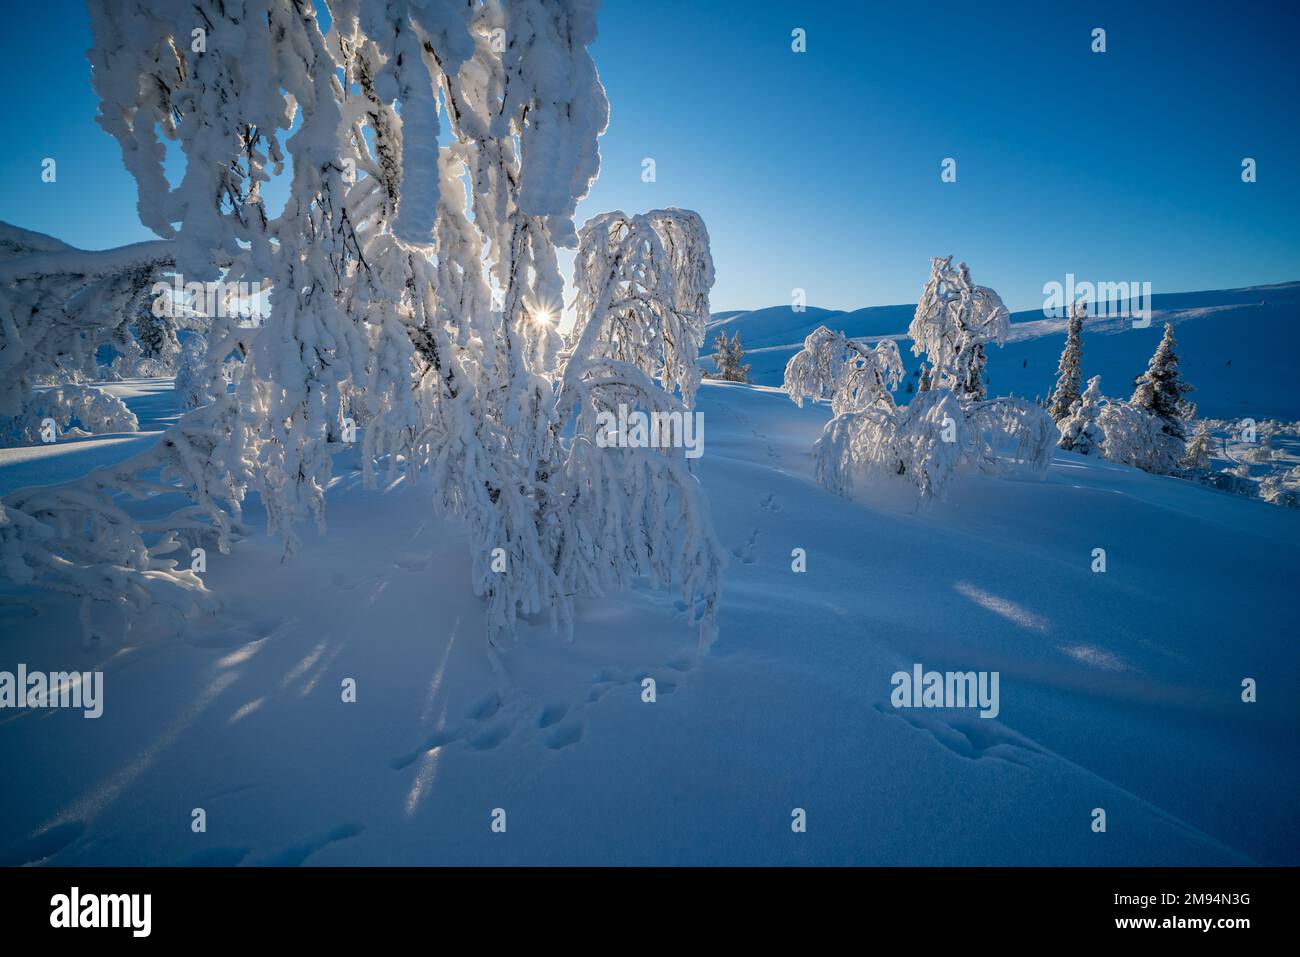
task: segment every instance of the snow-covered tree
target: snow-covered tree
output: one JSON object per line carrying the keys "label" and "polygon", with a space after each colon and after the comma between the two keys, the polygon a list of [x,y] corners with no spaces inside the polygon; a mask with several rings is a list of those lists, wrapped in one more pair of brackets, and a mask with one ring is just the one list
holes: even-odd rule
{"label": "snow-covered tree", "polygon": [[966,420],[960,403],[950,390],[932,390],[919,394],[903,408],[882,401],[860,409],[843,412],[832,419],[814,447],[815,474],[820,484],[838,494],[849,496],[859,476],[911,481],[920,497],[943,495],[966,450],[968,436],[957,433]]}
{"label": "snow-covered tree", "polygon": [[923,361],[918,368],[918,392],[922,392],[929,391],[932,386],[931,372]]}
{"label": "snow-covered tree", "polygon": [[201,407],[226,394],[226,383],[222,368],[213,363],[209,357],[207,338],[194,332],[188,336],[182,345],[174,382],[174,389],[178,408],[184,411]]}
{"label": "snow-covered tree", "polygon": [[113,345],[124,351],[131,338],[130,325],[140,310],[148,307],[150,286],[172,262],[171,243],[156,241],[102,251],[79,250],[48,236],[0,222],[0,415],[18,416],[37,383],[75,382],[97,377],[96,352],[102,345]]}
{"label": "snow-covered tree", "polygon": [[1165,431],[1160,418],[1129,402],[1111,400],[1105,404],[1098,418],[1105,436],[1102,447],[1104,457],[1109,461],[1131,465],[1149,472],[1167,474],[1177,468],[1184,452],[1183,443]]}
{"label": "snow-covered tree", "polygon": [[599,215],[583,226],[575,269],[575,281],[581,306],[566,347],[566,354],[633,364],[648,376],[658,379],[666,393],[679,392],[686,405],[692,405],[701,376],[696,362],[708,319],[708,291],[715,279],[707,231],[699,215],[689,210],[668,209],[630,216],[620,211]]}
{"label": "snow-covered tree", "polygon": [[924,288],[908,331],[913,341],[913,354],[928,356],[932,370],[932,387],[950,389],[962,400],[982,400],[988,395],[984,377],[987,343],[1003,344],[1009,328],[1009,313],[1000,297],[991,289],[973,284],[965,262],[953,268],[951,256],[931,259],[931,274]]}
{"label": "snow-covered tree", "polygon": [[1188,411],[1184,396],[1194,390],[1181,377],[1172,323],[1166,323],[1163,336],[1144,373],[1135,379],[1135,390],[1130,401],[1132,405],[1160,419],[1163,432],[1180,442],[1186,438],[1185,422]]}
{"label": "snow-covered tree", "polygon": [[598,594],[643,575],[664,585],[680,581],[684,600],[693,605],[705,646],[713,640],[723,554],[712,530],[707,501],[679,446],[601,448],[599,438],[602,416],[612,415],[619,406],[643,412],[666,429],[690,416],[700,376],[695,361],[709,317],[708,294],[714,275],[707,233],[697,213],[672,208],[630,217],[620,212],[599,216],[583,226],[576,266],[576,320],[564,350],[557,406],[560,428],[574,434],[554,475],[563,496],[551,506],[562,511],[550,537],[551,563],[567,593]]}
{"label": "snow-covered tree", "polygon": [[744,353],[738,329],[729,340],[724,329],[714,340],[715,353],[713,357],[715,368],[714,378],[721,380],[748,383],[751,366],[743,362]]}
{"label": "snow-covered tree", "polygon": [[1201,471],[1207,470],[1211,466],[1212,436],[1209,427],[1205,422],[1199,422],[1190,441],[1188,442],[1181,466],[1189,469]]}
{"label": "snow-covered tree", "polygon": [[786,364],[784,389],[798,404],[806,397],[830,400],[834,416],[814,448],[818,481],[833,491],[847,496],[859,476],[899,477],[914,484],[920,497],[942,495],[959,467],[999,473],[1022,466],[1039,473],[1046,469],[1057,434],[1049,415],[1036,405],[1009,398],[983,399],[983,341],[1005,337],[1006,311],[994,291],[972,286],[965,266],[952,271],[950,260],[933,259],[931,276],[910,331],[918,346],[926,343],[934,378],[922,367],[922,389],[905,407],[897,407],[891,394],[905,373],[894,342],[884,338],[872,349],[822,327],[808,337],[803,348]]}
{"label": "snow-covered tree", "polygon": [[1058,444],[1060,448],[1085,455],[1100,454],[1104,438],[1104,432],[1099,421],[1105,399],[1100,392],[1100,376],[1094,376],[1089,380],[1086,390],[1073,404],[1068,415],[1057,422],[1060,437]]}
{"label": "snow-covered tree", "polygon": [[[322,34],[314,6],[291,0],[163,0],[124,4],[93,0],[91,58],[102,126],[116,138],[138,187],[140,219],[163,238],[129,260],[150,274],[169,267],[189,280],[269,284],[270,314],[258,329],[215,317],[189,382],[210,383],[232,355],[240,360],[234,391],[200,388],[212,401],[185,414],[150,452],[71,485],[8,496],[0,503],[0,555],[10,576],[137,608],[163,600],[173,619],[207,593],[196,577],[165,558],[187,538],[213,533],[224,550],[239,532],[241,501],[254,490],[291,555],[302,518],[324,522],[324,495],[345,418],[364,424],[363,464],[428,470],[439,509],[464,521],[472,544],[472,582],[487,601],[491,636],[510,632],[519,614],[547,613],[561,625],[571,620],[574,599],[643,576],[678,582],[696,606],[705,638],[712,634],[722,560],[698,485],[676,450],[596,450],[591,441],[591,412],[633,395],[650,410],[682,411],[693,401],[713,266],[703,225],[694,213],[612,214],[588,225],[577,265],[579,326],[563,357],[553,321],[563,300],[555,250],[577,244],[573,212],[597,172],[608,105],[587,48],[596,37],[593,0],[490,0],[460,4],[388,0],[339,0],[330,4],[331,30]],[[180,492],[192,504],[149,524],[130,521],[116,499]],[[275,175],[287,176],[289,199],[277,216],[263,202],[262,188]],[[168,185],[160,137],[173,141],[186,162],[180,184]],[[191,53],[190,34],[198,23],[206,32],[205,52]],[[506,573],[491,568],[495,548],[506,552]]]}
{"label": "snow-covered tree", "polygon": [[873,348],[821,325],[806,338],[802,349],[788,361],[784,374],[783,389],[800,407],[805,397],[829,400],[835,415],[881,405],[892,410],[895,404],[891,392],[901,380],[905,372],[895,340],[885,338]]}
{"label": "snow-covered tree", "polygon": [[1058,424],[1071,414],[1075,402],[1080,398],[1082,383],[1081,358],[1081,332],[1087,309],[1086,302],[1082,300],[1071,305],[1069,314],[1066,343],[1059,361],[1057,382],[1050,399],[1049,412]]}

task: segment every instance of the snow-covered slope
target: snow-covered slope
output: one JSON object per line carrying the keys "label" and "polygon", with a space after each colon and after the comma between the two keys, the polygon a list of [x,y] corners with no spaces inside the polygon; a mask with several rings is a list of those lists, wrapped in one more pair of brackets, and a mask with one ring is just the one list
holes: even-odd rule
{"label": "snow-covered slope", "polygon": [[[672,596],[641,590],[584,606],[572,644],[531,623],[502,655],[506,676],[495,675],[483,650],[483,604],[471,595],[462,533],[430,518],[429,489],[403,485],[366,493],[346,467],[329,492],[329,531],[286,565],[273,541],[259,535],[210,560],[206,580],[228,602],[225,614],[189,639],[135,637],[122,647],[81,648],[74,602],[6,584],[0,592],[0,669],[105,670],[104,716],[90,721],[71,711],[0,711],[0,864],[664,863],[1077,864],[1300,863],[1300,719],[1294,706],[1300,651],[1292,637],[1300,513],[1060,452],[1045,482],[970,479],[944,503],[920,508],[879,488],[850,503],[813,483],[808,453],[828,414],[762,388],[707,384],[699,395],[707,432],[699,469],[720,536],[731,552],[716,646],[697,661],[694,630]],[[890,676],[919,662],[928,669],[1000,671],[1000,713],[893,709]],[[1259,681],[1259,703],[1240,701],[1242,677]],[[642,677],[657,679],[658,701],[642,702]],[[792,809],[807,811],[807,834],[791,832]],[[792,549],[807,549],[807,572],[791,572]],[[1106,809],[1107,833],[1091,831],[1093,808]],[[1089,570],[1096,547],[1107,549],[1107,572]],[[191,831],[192,809],[206,810],[207,832]],[[491,831],[493,809],[506,810],[506,834]],[[356,703],[340,700],[345,678],[357,680]],[[22,457],[0,451],[0,479]],[[97,439],[63,453],[93,457]]]}
{"label": "snow-covered slope", "polygon": [[[1183,375],[1198,391],[1191,396],[1203,417],[1300,419],[1300,391],[1278,363],[1278,357],[1300,353],[1300,282],[1242,289],[1155,295],[1150,327],[1134,330],[1129,320],[1092,318],[1084,324],[1083,376],[1102,375],[1102,393],[1126,399],[1131,394],[1133,378],[1143,371],[1167,321],[1175,324]],[[884,336],[896,337],[910,372],[921,361],[912,355],[906,333],[914,305],[874,307],[846,313],[809,308],[801,314],[784,307],[715,315],[707,345],[718,331],[740,332],[754,383],[779,387],[784,367],[808,333],[821,324],[867,341]],[[1065,319],[1044,319],[1041,311],[1012,314],[1012,335],[1005,347],[989,349],[988,377],[991,394],[1046,397],[1054,385],[1058,360],[1065,338]]]}

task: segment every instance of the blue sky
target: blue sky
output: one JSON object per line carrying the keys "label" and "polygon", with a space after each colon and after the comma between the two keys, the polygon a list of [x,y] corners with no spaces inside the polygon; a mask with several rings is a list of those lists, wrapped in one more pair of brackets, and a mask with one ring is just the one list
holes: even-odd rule
{"label": "blue sky", "polygon": [[[969,263],[975,279],[998,290],[1013,309],[1040,307],[1043,284],[1072,272],[1083,281],[1150,281],[1156,294],[1300,279],[1299,61],[1291,48],[1300,17],[1295,3],[838,3],[606,0],[593,53],[611,99],[612,124],[602,143],[602,176],[579,209],[579,219],[613,207],[633,211],[673,205],[698,209],[710,228],[718,277],[712,298],[715,311],[789,303],[793,288],[805,288],[809,305],[836,308],[914,301],[928,273],[928,256],[953,254]],[[0,159],[0,218],[94,249],[150,238],[135,213],[135,190],[113,141],[97,127],[85,51],[91,41],[83,3],[47,0],[9,18],[0,49],[15,84],[0,109],[9,136]],[[41,159],[58,160],[57,183],[40,182]],[[1092,28],[1107,29],[1107,53],[1090,52]],[[939,171],[946,156],[957,161],[957,182],[942,183]],[[1241,183],[1242,158],[1258,161],[1258,182]],[[791,52],[791,29],[807,32],[807,53]],[[655,159],[656,182],[642,182],[642,160]]]}

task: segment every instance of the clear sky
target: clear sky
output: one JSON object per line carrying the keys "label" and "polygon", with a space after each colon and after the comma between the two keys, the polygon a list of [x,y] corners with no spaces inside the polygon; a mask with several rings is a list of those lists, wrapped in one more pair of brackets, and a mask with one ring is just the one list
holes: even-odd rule
{"label": "clear sky", "polygon": [[[606,0],[593,53],[612,102],[601,175],[578,219],[606,210],[683,206],[699,210],[710,229],[718,277],[712,298],[715,311],[789,303],[792,288],[804,288],[809,305],[843,309],[916,300],[933,255],[953,254],[969,263],[975,280],[998,290],[1013,310],[1041,306],[1043,284],[1072,272],[1082,281],[1150,281],[1155,294],[1300,279],[1300,59],[1294,51],[1300,4],[1287,2],[866,2],[809,3],[781,0]],[[94,249],[150,238],[135,214],[135,185],[123,169],[117,146],[97,125],[85,51],[90,41],[84,4],[70,0],[45,0],[11,9],[0,42],[11,85],[0,110],[8,134],[0,160],[0,218]],[[40,182],[42,158],[58,160],[57,183]],[[1244,157],[1257,160],[1258,182],[1241,182]],[[1090,52],[1094,27],[1106,29],[1107,52]],[[791,51],[791,30],[806,30],[807,53]],[[957,182],[941,182],[941,162],[956,159]],[[656,182],[641,181],[644,158],[655,159]]]}

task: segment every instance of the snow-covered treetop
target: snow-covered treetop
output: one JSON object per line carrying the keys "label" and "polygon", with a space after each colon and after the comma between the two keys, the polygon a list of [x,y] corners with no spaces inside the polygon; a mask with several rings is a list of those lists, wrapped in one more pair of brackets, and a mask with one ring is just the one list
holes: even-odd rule
{"label": "snow-covered treetop", "polygon": [[983,379],[986,343],[1003,344],[1009,329],[1009,313],[999,295],[990,288],[973,284],[966,263],[961,263],[954,269],[950,257],[933,257],[931,274],[925,286],[908,331],[913,341],[913,354],[928,356],[934,372],[933,387],[953,389],[961,398],[983,399],[986,394]]}
{"label": "snow-covered treetop", "polygon": [[896,342],[892,339],[882,339],[873,349],[822,325],[807,337],[801,350],[788,361],[785,371],[783,389],[800,407],[805,397],[830,400],[833,414],[861,410],[880,403],[892,409],[894,402],[890,393],[904,377],[904,369]]}
{"label": "snow-covered treetop", "polygon": [[658,378],[667,393],[679,392],[687,405],[692,405],[701,374],[696,362],[709,318],[709,291],[715,278],[707,231],[700,215],[687,209],[663,209],[630,216],[622,211],[601,214],[582,227],[578,256],[575,261],[576,321],[566,343],[566,354],[583,361],[598,357],[632,364],[651,378]]}

